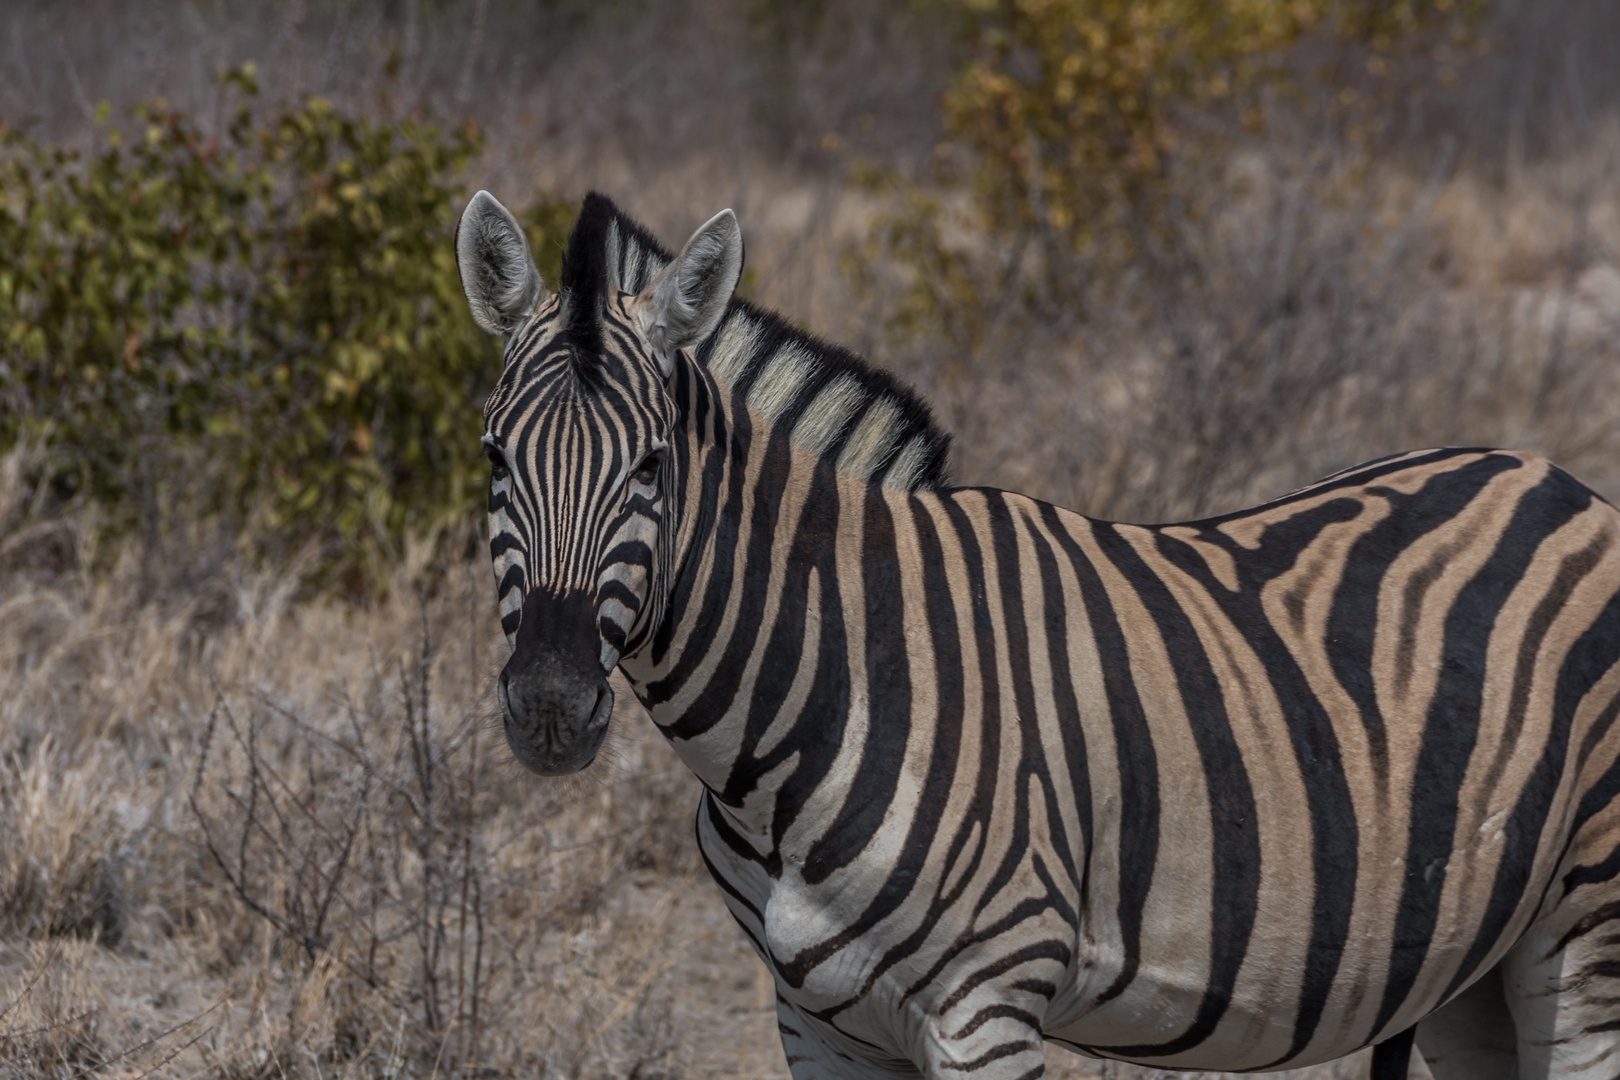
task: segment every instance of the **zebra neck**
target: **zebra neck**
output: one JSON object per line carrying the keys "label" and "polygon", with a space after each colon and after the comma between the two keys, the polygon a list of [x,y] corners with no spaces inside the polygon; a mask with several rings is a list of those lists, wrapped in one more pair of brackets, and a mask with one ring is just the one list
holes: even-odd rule
{"label": "zebra neck", "polygon": [[863,518],[849,506],[878,491],[808,453],[758,415],[730,389],[697,372],[684,389],[685,436],[675,451],[681,474],[679,538],[663,619],[645,648],[622,665],[640,699],[678,753],[745,832],[765,839],[798,809],[783,800],[809,797],[802,784],[837,755],[851,705],[845,609],[851,584],[836,572],[839,562],[858,561]]}

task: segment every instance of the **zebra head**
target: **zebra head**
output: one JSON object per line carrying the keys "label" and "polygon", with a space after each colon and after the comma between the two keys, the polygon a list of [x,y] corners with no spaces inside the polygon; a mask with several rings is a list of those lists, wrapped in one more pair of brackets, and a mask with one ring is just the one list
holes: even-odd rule
{"label": "zebra head", "polygon": [[742,248],[737,220],[728,209],[700,227],[674,261],[625,272],[612,204],[596,196],[588,198],[566,254],[560,288],[552,295],[539,278],[520,225],[496,199],[480,190],[463,213],[456,236],[457,265],[472,314],[481,328],[505,338],[503,375],[485,405],[483,446],[492,468],[489,502],[491,550],[504,632],[513,651],[497,682],[505,734],[516,759],[535,772],[554,775],[577,771],[592,762],[606,734],[614,696],[607,677],[622,657],[633,654],[650,635],[663,608],[673,542],[675,405],[667,386],[680,351],[708,337],[724,314],[741,270]]}

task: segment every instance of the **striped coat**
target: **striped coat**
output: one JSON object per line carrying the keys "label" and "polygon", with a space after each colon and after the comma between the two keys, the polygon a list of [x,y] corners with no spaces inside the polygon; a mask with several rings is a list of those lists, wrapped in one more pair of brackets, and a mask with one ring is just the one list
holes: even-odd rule
{"label": "striped coat", "polygon": [[514,657],[500,680],[504,723],[516,756],[542,773],[583,767],[601,743],[616,665],[702,785],[699,844],[728,905],[777,980],[782,1037],[794,1077],[1040,1075],[1043,1037],[1092,1054],[1181,1068],[1278,1069],[1325,1061],[1412,1029],[1438,1077],[1620,1077],[1620,514],[1568,475],[1534,456],[1487,450],[1428,450],[1364,464],[1257,509],[1192,523],[1143,527],[1095,521],[1017,494],[945,484],[945,438],[910,392],[847,354],[729,297],[742,256],[729,213],[705,225],[675,260],[600,197],[590,199],[571,242],[559,292],[498,304],[528,287],[527,253],[503,263],[493,209],[470,206],[457,246],[475,315],[507,338],[507,368],[486,409],[486,447],[493,447],[492,545]]}

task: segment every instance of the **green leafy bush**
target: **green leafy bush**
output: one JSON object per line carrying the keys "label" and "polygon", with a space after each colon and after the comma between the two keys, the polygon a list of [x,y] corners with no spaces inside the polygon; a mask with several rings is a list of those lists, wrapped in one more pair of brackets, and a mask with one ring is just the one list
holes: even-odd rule
{"label": "green leafy bush", "polygon": [[[263,549],[317,544],[326,567],[354,584],[370,579],[407,536],[428,533],[477,509],[484,472],[477,450],[478,407],[500,371],[498,348],[466,316],[450,239],[465,192],[461,177],[481,150],[480,134],[470,126],[447,130],[411,119],[380,121],[347,116],[320,98],[260,114],[250,66],[224,77],[229,122],[218,136],[160,103],[140,108],[130,137],[108,128],[99,149],[84,155],[0,129],[0,450],[30,437],[48,445],[45,481],[57,498],[99,503],[112,527],[161,527],[168,508],[202,509],[250,532]],[[555,260],[572,207],[540,197],[525,215],[535,252]]]}

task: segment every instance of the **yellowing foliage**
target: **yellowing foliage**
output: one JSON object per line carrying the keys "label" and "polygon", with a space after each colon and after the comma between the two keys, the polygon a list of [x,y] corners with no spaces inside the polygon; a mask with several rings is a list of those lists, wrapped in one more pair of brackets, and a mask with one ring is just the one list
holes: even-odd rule
{"label": "yellowing foliage", "polygon": [[1188,115],[1219,110],[1251,124],[1259,119],[1257,90],[1285,75],[1290,48],[1309,32],[1327,33],[1382,55],[1423,34],[1466,35],[1484,0],[985,0],[956,0],[973,16],[973,55],[944,100],[948,130],[971,153],[975,191],[994,229],[1035,229],[1076,245],[1092,238],[1096,224],[1115,211],[1151,212],[1175,158],[1193,148]]}
{"label": "yellowing foliage", "polygon": [[947,139],[937,147],[932,184],[858,166],[855,181],[892,196],[894,208],[847,261],[858,282],[898,266],[908,281],[890,324],[902,337],[932,331],[971,351],[1009,301],[1060,301],[1073,316],[1081,280],[1125,272],[1146,256],[1174,259],[1179,227],[1200,214],[1211,170],[1199,167],[1264,125],[1269,104],[1304,104],[1307,86],[1325,88],[1328,105],[1316,114],[1352,138],[1376,129],[1382,109],[1432,75],[1443,83],[1456,81],[1458,60],[1481,44],[1476,33],[1487,0],[937,0],[940,13],[966,29],[968,57],[942,100]]}

